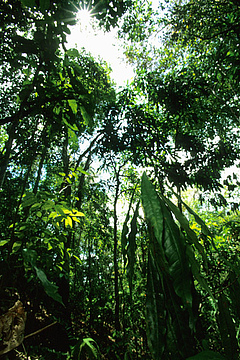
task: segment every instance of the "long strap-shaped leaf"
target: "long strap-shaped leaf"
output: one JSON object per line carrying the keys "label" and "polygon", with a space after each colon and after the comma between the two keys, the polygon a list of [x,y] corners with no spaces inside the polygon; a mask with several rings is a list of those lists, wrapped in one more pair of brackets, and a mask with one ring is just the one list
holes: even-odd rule
{"label": "long strap-shaped leaf", "polygon": [[134,274],[135,255],[136,245],[137,222],[139,206],[139,203],[138,203],[135,210],[132,221],[131,222],[131,230],[128,239],[127,255],[128,259],[127,266],[127,274],[129,282],[130,293],[132,298],[133,273]]}
{"label": "long strap-shaped leaf", "polygon": [[161,286],[161,281],[153,258],[150,251],[149,253],[148,260],[147,290],[146,297],[146,312],[147,334],[148,344],[151,351],[153,355],[154,359],[160,359],[162,355],[165,348],[166,338],[166,317],[166,310],[164,302],[164,297],[163,290]]}
{"label": "long strap-shaped leaf", "polygon": [[126,217],[124,222],[123,225],[121,236],[121,240],[122,252],[124,261],[124,265],[126,265],[127,259],[127,250],[128,238],[127,236],[129,232],[128,224],[130,216],[130,212],[132,207],[132,205],[134,198],[136,187],[135,188],[132,194],[129,205]]}
{"label": "long strap-shaped leaf", "polygon": [[[208,268],[208,260],[205,251],[203,247],[199,242],[197,237],[194,231],[190,228],[189,223],[187,219],[181,212],[177,206],[168,199],[162,195],[160,195],[162,200],[167,204],[179,222],[181,226],[186,232],[190,241],[192,242],[201,255],[203,259],[206,268]],[[188,206],[185,203],[184,206]]]}
{"label": "long strap-shaped leaf", "polygon": [[152,227],[161,252],[161,256],[166,267],[167,272],[169,273],[173,281],[174,290],[179,297],[181,297],[185,306],[191,306],[192,302],[191,286],[192,282],[188,263],[186,255],[186,247],[180,234],[178,227],[175,223],[170,212],[164,203],[159,197],[151,182],[149,180],[145,172],[142,177],[142,199],[145,215],[149,223]]}

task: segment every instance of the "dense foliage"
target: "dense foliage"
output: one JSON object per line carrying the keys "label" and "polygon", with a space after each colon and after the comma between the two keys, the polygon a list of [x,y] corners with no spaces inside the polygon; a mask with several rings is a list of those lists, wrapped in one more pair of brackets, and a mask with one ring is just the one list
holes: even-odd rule
{"label": "dense foliage", "polygon": [[[72,359],[164,359],[168,360],[239,359],[240,316],[238,303],[240,294],[239,261],[240,239],[238,162],[239,158],[239,123],[240,7],[237,1],[161,1],[157,10],[150,3],[123,1],[94,1],[90,4],[72,1],[30,0],[5,0],[1,3],[0,82],[0,215],[0,307],[2,315],[0,319],[0,354],[7,358]],[[87,7],[93,9],[100,26],[107,30],[116,25],[125,44],[125,54],[136,69],[136,76],[130,85],[119,91],[112,85],[108,65],[83,50],[69,49],[66,40],[72,26],[76,24],[76,10]],[[27,320],[20,305],[18,313],[10,309],[20,299],[27,314]],[[26,321],[25,340],[15,334]],[[233,172],[223,173],[229,166],[233,166]]]}

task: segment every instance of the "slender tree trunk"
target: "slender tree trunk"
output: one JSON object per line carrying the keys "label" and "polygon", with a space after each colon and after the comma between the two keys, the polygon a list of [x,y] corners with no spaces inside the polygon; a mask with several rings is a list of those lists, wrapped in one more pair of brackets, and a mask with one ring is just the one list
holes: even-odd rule
{"label": "slender tree trunk", "polygon": [[89,302],[90,316],[89,323],[91,327],[93,324],[93,307],[92,284],[92,259],[91,255],[92,251],[92,242],[90,237],[87,241],[88,243],[88,279],[89,291],[88,296]]}
{"label": "slender tree trunk", "polygon": [[34,194],[36,194],[38,189],[41,176],[43,166],[47,152],[47,147],[45,146],[42,152],[41,157],[39,164],[37,176],[34,186],[33,191]]}
{"label": "slender tree trunk", "polygon": [[177,187],[177,193],[179,197],[178,202],[178,207],[181,213],[182,213],[182,203],[180,199],[181,199],[181,187],[179,184]]}
{"label": "slender tree trunk", "polygon": [[65,137],[64,140],[62,152],[63,171],[65,174],[64,183],[63,181],[62,187],[64,190],[64,194],[67,200],[70,197],[71,193],[71,187],[66,180],[69,174],[69,163],[68,146],[69,142],[68,135],[68,130],[65,126],[64,133]]}
{"label": "slender tree trunk", "polygon": [[43,128],[41,139],[42,137],[42,152],[41,157],[38,168],[37,177],[34,185],[33,192],[35,194],[36,194],[38,189],[41,176],[43,166],[46,156],[49,143],[49,139],[47,137],[47,126],[45,123],[44,130]]}
{"label": "slender tree trunk", "polygon": [[116,173],[116,189],[114,203],[114,283],[115,303],[115,326],[116,330],[120,330],[120,307],[119,286],[119,281],[118,262],[118,246],[117,225],[117,220],[118,222],[117,213],[117,203],[119,194],[120,182],[119,176],[120,170]]}
{"label": "slender tree trunk", "polygon": [[[67,240],[64,244],[64,264],[63,268],[65,273],[64,274],[59,281],[59,292],[62,297],[65,308],[64,312],[65,316],[65,320],[68,322],[70,319],[70,314],[68,308],[69,299],[70,291],[69,277],[70,269],[69,257],[67,249],[71,248],[71,232],[70,230],[66,236]],[[63,170],[65,174],[65,177],[62,184],[62,188],[64,195],[65,200],[70,201],[71,190],[71,186],[65,181],[68,176],[69,172],[69,167],[68,144],[68,130],[66,126],[64,129],[64,139],[62,151],[62,158]]]}
{"label": "slender tree trunk", "polygon": [[[76,192],[78,200],[76,202],[74,207],[78,210],[82,211],[81,210],[84,194],[85,173],[82,173],[79,179],[78,187]],[[91,149],[89,151],[88,157],[84,166],[84,171],[88,171],[90,166],[92,156]],[[76,236],[78,236],[76,231],[73,231],[72,238],[72,249],[75,249],[78,245],[80,243],[76,241]],[[74,256],[71,263],[74,269],[76,269],[76,259]],[[79,224],[73,223],[73,229],[78,228],[79,231]],[[75,289],[76,270],[73,275],[74,277],[73,285]],[[79,163],[78,166],[80,165],[80,162],[78,158]]]}
{"label": "slender tree trunk", "polygon": [[[83,189],[85,180],[85,175],[83,172],[80,177],[78,185],[77,194],[78,199],[76,203],[76,207],[78,210],[82,210],[81,209],[83,198],[84,193]],[[90,149],[88,156],[88,157],[83,170],[86,172],[88,171],[91,163],[92,155],[92,154]]]}
{"label": "slender tree trunk", "polygon": [[11,126],[10,131],[9,129],[8,139],[5,145],[5,152],[0,158],[0,188],[2,188],[5,178],[6,172],[10,157],[11,153],[12,145],[14,138],[16,123],[13,123]]}

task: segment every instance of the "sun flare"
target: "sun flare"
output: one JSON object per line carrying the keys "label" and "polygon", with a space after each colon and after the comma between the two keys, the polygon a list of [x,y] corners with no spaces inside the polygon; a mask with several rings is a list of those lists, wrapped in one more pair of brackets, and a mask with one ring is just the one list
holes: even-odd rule
{"label": "sun flare", "polygon": [[98,60],[100,58],[108,63],[112,70],[111,78],[120,86],[121,86],[131,78],[133,77],[133,68],[124,61],[120,48],[120,43],[118,39],[117,29],[113,29],[107,33],[102,29],[98,27],[98,21],[95,16],[96,14],[96,8],[86,4],[83,5],[79,3],[79,5],[75,7],[75,13],[76,25],[71,30],[71,34],[69,34],[67,40],[69,49],[75,47],[78,49],[84,49]]}
{"label": "sun flare", "polygon": [[76,18],[82,32],[84,31],[88,31],[92,26],[92,24],[93,20],[91,11],[85,8],[78,10]]}

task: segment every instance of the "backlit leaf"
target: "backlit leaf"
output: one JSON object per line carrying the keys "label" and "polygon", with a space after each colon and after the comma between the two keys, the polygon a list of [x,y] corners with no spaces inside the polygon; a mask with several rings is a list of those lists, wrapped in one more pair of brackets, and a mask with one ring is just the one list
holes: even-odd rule
{"label": "backlit leaf", "polygon": [[4,246],[6,244],[11,240],[9,239],[7,240],[1,240],[0,242],[0,246]]}
{"label": "backlit leaf", "polygon": [[73,114],[77,114],[77,107],[78,109],[77,103],[75,99],[69,99],[68,102],[69,106],[70,106],[73,113]]}

